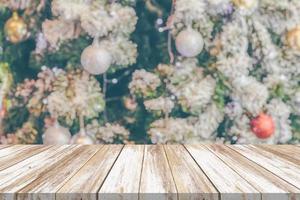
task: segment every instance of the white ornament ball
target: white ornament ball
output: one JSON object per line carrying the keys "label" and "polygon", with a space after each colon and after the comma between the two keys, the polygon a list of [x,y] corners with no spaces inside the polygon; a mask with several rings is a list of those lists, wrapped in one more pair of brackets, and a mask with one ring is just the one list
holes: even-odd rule
{"label": "white ornament ball", "polygon": [[104,48],[99,47],[95,45],[91,45],[87,47],[86,47],[82,53],[81,56],[81,63],[84,69],[91,74],[96,75],[102,74],[106,72],[112,63],[112,57],[110,53]]}
{"label": "white ornament ball", "polygon": [[74,144],[90,145],[95,143],[93,139],[88,135],[79,133],[75,134],[72,138],[71,143]]}
{"label": "white ornament ball", "polygon": [[57,123],[54,124],[54,125],[46,129],[43,136],[43,144],[48,145],[58,145],[69,144],[71,139],[71,134],[67,128],[61,126]]}
{"label": "white ornament ball", "polygon": [[197,31],[194,30],[190,28],[187,29],[182,31],[177,35],[176,40],[176,48],[179,53],[183,56],[188,57],[194,57],[198,55],[203,50],[204,44],[203,38],[201,34]]}

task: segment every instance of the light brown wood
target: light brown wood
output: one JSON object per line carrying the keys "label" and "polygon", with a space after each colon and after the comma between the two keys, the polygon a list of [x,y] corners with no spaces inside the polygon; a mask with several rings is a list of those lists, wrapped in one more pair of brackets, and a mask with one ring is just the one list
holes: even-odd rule
{"label": "light brown wood", "polygon": [[157,199],[176,200],[187,199],[208,200],[227,199],[240,200],[244,199],[279,200],[300,200],[300,171],[299,158],[300,148],[296,146],[278,146],[244,145],[229,146],[219,145],[206,145],[96,145],[92,146],[76,145],[54,146],[36,146],[32,145],[0,146],[0,200],[15,200],[46,200],[51,199],[64,200],[141,199]]}
{"label": "light brown wood", "polygon": [[229,167],[220,159],[208,149],[202,145],[186,145],[187,149],[203,171],[208,176],[210,180],[221,194],[221,199],[227,199],[225,200],[236,199],[251,199],[260,200],[261,198],[259,191],[249,184],[249,183],[233,170]]}
{"label": "light brown wood", "polygon": [[32,146],[33,145],[14,145],[12,146],[1,146],[2,148],[0,151],[0,159],[1,159],[7,156],[12,155],[14,154],[14,156],[17,152]]}
{"label": "light brown wood", "polygon": [[282,158],[290,161],[291,162],[295,163],[295,164],[300,166],[300,148],[295,148],[295,146],[289,145],[280,145],[276,146],[270,145],[254,145],[258,148],[269,152],[281,157]]}
{"label": "light brown wood", "polygon": [[164,149],[163,145],[145,145],[144,159],[140,184],[139,199],[144,200],[148,199],[150,200],[154,199],[158,200],[165,199],[177,199],[177,192],[175,184],[173,178]]}
{"label": "light brown wood", "polygon": [[[22,149],[21,146],[12,146],[8,148],[4,149],[5,151],[6,156],[1,156],[0,161],[0,171],[7,168],[32,156],[41,152],[51,147],[49,146],[29,145],[22,145]],[[5,153],[1,153],[1,151],[0,150],[0,155],[2,155]],[[13,148],[16,147],[18,148]]]}
{"label": "light brown wood", "polygon": [[294,185],[289,184],[275,175],[264,168],[251,161],[245,157],[233,150],[224,145],[206,145],[206,147],[221,159],[225,163],[242,177],[261,193],[262,193],[262,199],[267,200],[281,199],[282,200],[293,200],[297,198],[300,199],[300,190],[293,186]]}
{"label": "light brown wood", "polygon": [[264,151],[259,150],[259,149],[253,146],[248,146],[237,145],[233,146],[228,146],[231,148],[235,150],[244,156],[263,167],[277,176],[288,182],[293,185],[299,189],[300,189],[300,167],[274,154]]}
{"label": "light brown wood", "polygon": [[122,145],[105,145],[72,177],[56,194],[56,200],[65,200],[69,199],[76,200],[97,200],[97,194],[107,175],[111,169],[123,147]]}
{"label": "light brown wood", "polygon": [[131,200],[138,199],[139,187],[143,161],[144,145],[126,145],[121,152],[117,160],[114,165],[103,184],[99,192],[99,199],[126,199]]}
{"label": "light brown wood", "polygon": [[55,199],[55,193],[75,174],[76,174],[79,169],[84,166],[87,161],[94,156],[94,154],[102,147],[99,145],[83,145],[85,146],[80,146],[74,151],[70,154],[66,154],[62,159],[54,163],[46,169],[41,173],[39,175],[36,179],[25,187],[19,190],[20,195],[18,195],[18,199],[29,199],[27,198],[37,199],[41,197],[47,197],[47,199]]}
{"label": "light brown wood", "polygon": [[0,150],[8,147],[12,145],[0,145]]}
{"label": "light brown wood", "polygon": [[218,192],[206,176],[196,164],[193,159],[182,145],[166,145],[165,148],[166,153],[169,163],[174,179],[177,189],[179,199],[193,199],[218,200]]}
{"label": "light brown wood", "polygon": [[25,187],[32,182],[37,179],[44,170],[47,169],[55,163],[60,160],[66,155],[69,155],[81,146],[54,146],[40,153],[29,158],[1,171],[0,172],[0,199],[9,199],[16,198],[16,193],[20,190]]}

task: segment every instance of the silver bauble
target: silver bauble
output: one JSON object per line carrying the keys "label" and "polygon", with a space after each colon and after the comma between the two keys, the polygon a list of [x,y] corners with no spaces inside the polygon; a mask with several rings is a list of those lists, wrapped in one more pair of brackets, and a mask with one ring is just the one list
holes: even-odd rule
{"label": "silver bauble", "polygon": [[102,74],[106,72],[112,63],[112,57],[111,55],[105,48],[99,47],[95,45],[91,45],[87,47],[86,47],[82,53],[81,56],[81,63],[84,69],[91,74],[96,75]]}
{"label": "silver bauble", "polygon": [[183,56],[188,57],[194,57],[198,55],[203,50],[204,44],[203,38],[201,34],[197,31],[196,31],[191,28],[189,28],[182,31],[177,35],[176,40],[176,48],[179,53]]}
{"label": "silver bauble", "polygon": [[74,135],[71,140],[71,143],[74,144],[90,145],[95,143],[93,139],[93,138],[88,135],[84,133],[83,134],[81,130],[80,132]]}
{"label": "silver bauble", "polygon": [[71,134],[67,128],[61,126],[56,122],[54,125],[46,129],[43,136],[43,144],[48,145],[58,145],[69,144],[71,139]]}

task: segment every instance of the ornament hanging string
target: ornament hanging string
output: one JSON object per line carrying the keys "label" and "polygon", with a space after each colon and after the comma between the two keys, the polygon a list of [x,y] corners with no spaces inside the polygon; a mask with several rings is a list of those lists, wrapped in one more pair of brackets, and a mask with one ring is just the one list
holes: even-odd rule
{"label": "ornament hanging string", "polygon": [[173,20],[175,8],[176,0],[172,0],[171,11],[170,10],[170,15],[167,20],[166,25],[165,27],[161,27],[159,28],[159,32],[169,31],[168,32],[168,38],[167,42],[168,52],[170,60],[170,63],[173,64],[175,59],[174,58],[174,53],[172,51],[172,39],[171,30],[173,26]]}
{"label": "ornament hanging string", "polygon": [[85,136],[86,135],[85,130],[84,120],[84,116],[81,114],[79,114],[79,119],[80,133],[78,133],[82,136]]}
{"label": "ornament hanging string", "polygon": [[103,76],[103,97],[105,104],[104,110],[103,112],[104,120],[106,123],[108,119],[107,115],[106,102],[106,98],[107,84],[108,82],[107,77],[107,73],[104,73]]}
{"label": "ornament hanging string", "polygon": [[[162,28],[163,32],[164,30],[168,30],[168,37],[167,44],[168,52],[170,60],[170,64],[174,64],[175,58],[174,59],[174,54],[172,50],[172,39],[171,30],[173,26],[173,21],[175,8],[176,0],[172,0],[171,11],[170,10],[170,15],[167,20],[166,27]],[[166,123],[169,118],[169,113],[167,112],[165,112],[164,123],[165,128],[167,124]],[[166,101],[165,103],[167,103]]]}
{"label": "ornament hanging string", "polygon": [[171,14],[168,18],[167,22],[168,32],[168,52],[170,59],[170,63],[173,64],[175,59],[174,60],[174,55],[172,51],[172,42],[171,29],[173,25],[173,20],[175,8],[176,0],[172,0],[171,13],[169,14]]}

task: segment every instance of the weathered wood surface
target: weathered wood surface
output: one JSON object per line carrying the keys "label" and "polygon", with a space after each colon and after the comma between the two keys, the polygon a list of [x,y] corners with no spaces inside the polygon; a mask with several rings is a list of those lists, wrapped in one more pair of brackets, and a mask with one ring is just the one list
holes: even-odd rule
{"label": "weathered wood surface", "polygon": [[142,194],[139,199],[176,199],[177,193],[176,187],[173,178],[172,173],[169,166],[167,157],[165,153],[164,149],[162,145],[145,146],[144,158],[141,176],[139,193]]}
{"label": "weathered wood surface", "polygon": [[285,145],[276,146],[262,145],[236,145],[232,146],[207,144],[207,145],[96,145],[87,146],[79,145],[48,146],[30,145],[0,146],[0,199],[40,200],[49,199],[68,200],[137,199],[145,200],[152,199],[167,199],[232,200],[257,200],[282,200],[300,200],[300,147]]}
{"label": "weathered wood surface", "polygon": [[99,199],[124,199],[133,200],[138,199],[140,180],[142,169],[143,164],[143,160],[145,145],[126,145],[122,150],[118,158],[104,182],[99,191]]}

